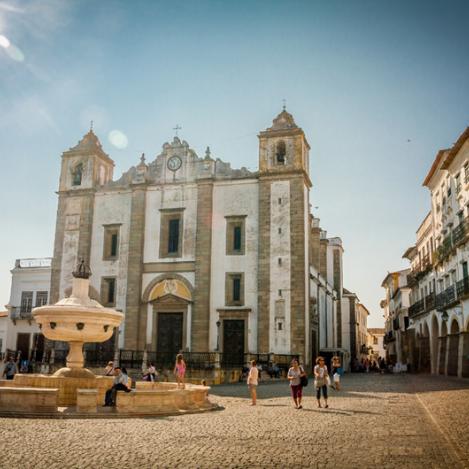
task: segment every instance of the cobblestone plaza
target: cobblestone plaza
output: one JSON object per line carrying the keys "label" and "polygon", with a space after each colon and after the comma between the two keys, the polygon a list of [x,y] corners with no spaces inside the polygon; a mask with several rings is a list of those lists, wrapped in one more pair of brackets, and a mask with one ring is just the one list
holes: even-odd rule
{"label": "cobblestone plaza", "polygon": [[249,406],[248,392],[244,384],[213,387],[211,399],[224,407],[221,411],[165,418],[99,420],[95,419],[60,420],[54,419],[2,419],[0,426],[0,467],[5,469],[50,468],[128,468],[180,467],[185,468],[251,467],[267,468],[274,467],[361,468],[375,467],[398,468],[469,467],[469,435],[466,430],[469,419],[469,381],[418,375],[394,375],[359,374],[346,376],[342,392],[331,391],[329,409],[318,409],[310,385],[305,389],[304,410],[294,410],[286,381],[261,383],[258,391],[259,401],[256,407]]}

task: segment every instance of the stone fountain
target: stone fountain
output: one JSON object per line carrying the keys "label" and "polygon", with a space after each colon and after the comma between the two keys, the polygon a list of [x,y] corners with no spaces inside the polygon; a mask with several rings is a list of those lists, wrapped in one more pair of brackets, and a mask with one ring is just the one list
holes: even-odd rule
{"label": "stone fountain", "polygon": [[84,343],[104,342],[112,336],[114,328],[119,326],[124,317],[122,313],[109,308],[105,308],[97,302],[89,298],[89,279],[91,272],[82,259],[74,273],[71,297],[60,300],[57,304],[35,308],[32,313],[42,332],[47,339],[57,341],[64,341],[69,343],[69,353],[67,357],[67,366],[57,371],[54,376],[62,376],[80,378],[94,378],[95,376],[92,372],[84,368],[83,349]]}
{"label": "stone fountain", "polygon": [[[45,415],[67,417],[92,415],[104,417],[110,416],[101,408],[106,390],[112,386],[113,378],[106,376],[97,376],[84,367],[83,348],[84,343],[103,342],[111,337],[114,329],[122,322],[124,315],[120,312],[104,307],[89,297],[89,279],[91,272],[82,260],[73,274],[73,283],[71,297],[60,300],[57,304],[38,307],[33,310],[33,316],[47,339],[68,342],[69,346],[66,367],[60,369],[52,375],[30,374],[17,374],[13,381],[0,380],[0,416],[28,416]],[[116,409],[106,409],[123,416],[162,415],[171,415],[188,412],[198,412],[217,409],[217,405],[208,400],[209,387],[200,385],[187,384],[184,389],[179,389],[175,383],[150,383],[136,381],[134,390],[126,393],[119,392]]]}

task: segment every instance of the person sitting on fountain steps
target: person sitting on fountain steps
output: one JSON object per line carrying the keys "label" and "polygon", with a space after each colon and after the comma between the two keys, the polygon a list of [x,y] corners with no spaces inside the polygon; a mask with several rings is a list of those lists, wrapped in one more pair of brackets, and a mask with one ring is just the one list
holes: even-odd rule
{"label": "person sitting on fountain steps", "polygon": [[117,391],[121,390],[126,392],[130,392],[129,382],[129,378],[127,372],[125,368],[115,367],[114,372],[115,376],[114,381],[112,388],[106,391],[105,398],[105,402],[104,406],[116,406],[116,399]]}

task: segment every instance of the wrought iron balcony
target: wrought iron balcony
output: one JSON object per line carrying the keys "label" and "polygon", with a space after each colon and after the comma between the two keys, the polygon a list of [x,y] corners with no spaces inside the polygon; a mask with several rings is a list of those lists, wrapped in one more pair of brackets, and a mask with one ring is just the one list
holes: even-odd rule
{"label": "wrought iron balcony", "polygon": [[413,317],[425,311],[425,304],[423,299],[422,299],[413,303],[409,308],[409,317]]}
{"label": "wrought iron balcony", "polygon": [[10,318],[13,320],[22,320],[20,319],[26,320],[30,320],[33,318],[31,310],[31,308],[19,307],[13,307],[11,310],[10,314]]}
{"label": "wrought iron balcony", "polygon": [[469,229],[467,220],[463,220],[465,221],[460,222],[458,226],[453,230],[453,243],[454,245],[458,245],[466,240],[468,232],[469,232],[468,227]]}
{"label": "wrought iron balcony", "polygon": [[456,283],[456,289],[457,297],[458,299],[464,297],[469,294],[469,277],[466,277]]}
{"label": "wrought iron balcony", "polygon": [[436,296],[434,292],[431,293],[425,297],[425,310],[428,312],[434,309],[436,304]]}

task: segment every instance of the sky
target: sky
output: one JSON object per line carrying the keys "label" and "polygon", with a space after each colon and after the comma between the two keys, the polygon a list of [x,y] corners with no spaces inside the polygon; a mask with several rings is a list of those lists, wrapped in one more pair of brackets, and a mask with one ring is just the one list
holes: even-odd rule
{"label": "sky", "polygon": [[384,325],[379,304],[384,294],[380,284],[388,272],[406,267],[402,254],[415,240],[415,232],[430,207],[430,195],[421,184],[438,150],[451,146],[469,124],[469,2],[456,0],[256,1],[186,1],[0,0],[0,307],[8,303],[12,269],[16,258],[52,256],[61,153],[74,145],[88,131],[91,119],[105,150],[116,162],[115,178],[137,162],[142,151],[150,162],[159,154],[163,143],[172,139],[177,124],[183,128],[178,132],[200,156],[209,144],[213,156],[256,171],[258,164],[258,132],[270,126],[273,118],[281,111],[283,100],[310,142],[311,204],[328,236],[341,236],[344,247],[344,287],[355,292],[370,311],[369,327]]}

